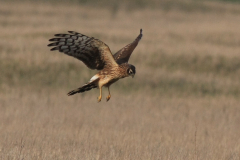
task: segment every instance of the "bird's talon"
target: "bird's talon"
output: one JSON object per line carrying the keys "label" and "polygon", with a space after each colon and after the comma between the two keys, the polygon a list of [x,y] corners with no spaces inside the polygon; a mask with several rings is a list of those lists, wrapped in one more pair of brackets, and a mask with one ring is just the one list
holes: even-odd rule
{"label": "bird's talon", "polygon": [[102,101],[101,100],[101,97],[98,97],[98,102]]}
{"label": "bird's talon", "polygon": [[110,95],[106,97],[106,101],[109,101],[111,96]]}

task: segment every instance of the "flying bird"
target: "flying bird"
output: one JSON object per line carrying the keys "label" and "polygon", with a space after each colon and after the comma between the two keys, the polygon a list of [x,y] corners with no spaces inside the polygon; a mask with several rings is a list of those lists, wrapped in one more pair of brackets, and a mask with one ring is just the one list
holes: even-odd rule
{"label": "flying bird", "polygon": [[68,55],[76,58],[84,63],[88,68],[93,69],[99,70],[99,72],[91,78],[89,82],[85,84],[81,87],[71,91],[68,94],[68,96],[83,92],[88,91],[94,88],[100,88],[100,94],[98,98],[98,102],[100,102],[102,98],[102,87],[104,86],[108,88],[108,95],[106,98],[107,102],[111,97],[110,90],[110,86],[115,82],[122,78],[130,76],[134,77],[136,73],[136,67],[128,63],[128,61],[134,49],[135,49],[142,37],[142,30],[141,28],[140,33],[134,41],[121,49],[113,55],[112,54],[107,44],[96,38],[87,36],[83,34],[72,31],[67,31],[71,34],[55,34],[55,38],[50,39],[51,43],[47,45],[50,47],[54,46],[51,51],[57,50],[64,53]]}

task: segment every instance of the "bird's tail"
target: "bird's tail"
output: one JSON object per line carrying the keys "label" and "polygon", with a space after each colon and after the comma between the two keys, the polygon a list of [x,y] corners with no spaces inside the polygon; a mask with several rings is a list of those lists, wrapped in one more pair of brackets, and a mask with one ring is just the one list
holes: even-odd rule
{"label": "bird's tail", "polygon": [[88,91],[94,88],[97,88],[97,86],[95,82],[95,81],[91,82],[90,82],[86,84],[81,87],[71,91],[66,95],[70,96],[73,95],[77,93],[81,93],[87,91]]}

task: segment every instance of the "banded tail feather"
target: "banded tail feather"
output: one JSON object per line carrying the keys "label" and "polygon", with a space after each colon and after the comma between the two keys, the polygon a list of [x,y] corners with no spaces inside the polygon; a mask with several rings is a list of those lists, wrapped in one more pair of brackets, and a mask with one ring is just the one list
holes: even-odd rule
{"label": "banded tail feather", "polygon": [[77,93],[81,93],[87,91],[88,91],[94,88],[97,88],[97,85],[95,83],[91,82],[89,83],[88,83],[79,88],[76,89],[71,91],[66,95],[70,96],[73,95]]}

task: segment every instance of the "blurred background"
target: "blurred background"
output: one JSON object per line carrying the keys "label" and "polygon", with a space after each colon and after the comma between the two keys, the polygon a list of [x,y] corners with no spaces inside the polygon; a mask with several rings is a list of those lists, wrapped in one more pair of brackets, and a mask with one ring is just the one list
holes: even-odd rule
{"label": "blurred background", "polygon": [[[192,0],[134,0],[130,1],[104,0],[100,1],[92,0],[73,0],[69,1],[45,0],[0,0],[0,7],[0,153],[0,159],[14,159],[18,160],[47,159],[57,160],[76,159],[96,160],[105,159],[131,159],[207,160],[240,160],[240,5],[239,0],[214,0],[210,1]],[[98,71],[90,70],[81,62],[60,52],[50,52],[47,41],[57,33],[66,33],[70,30],[100,39],[110,46],[113,53],[133,41],[138,35],[141,28],[143,29],[143,37],[128,62],[136,66],[137,73],[134,78],[124,78],[111,86],[111,98],[110,102],[105,102],[108,92],[104,87],[102,102],[97,103],[98,89],[68,97],[68,92],[85,84]]]}

